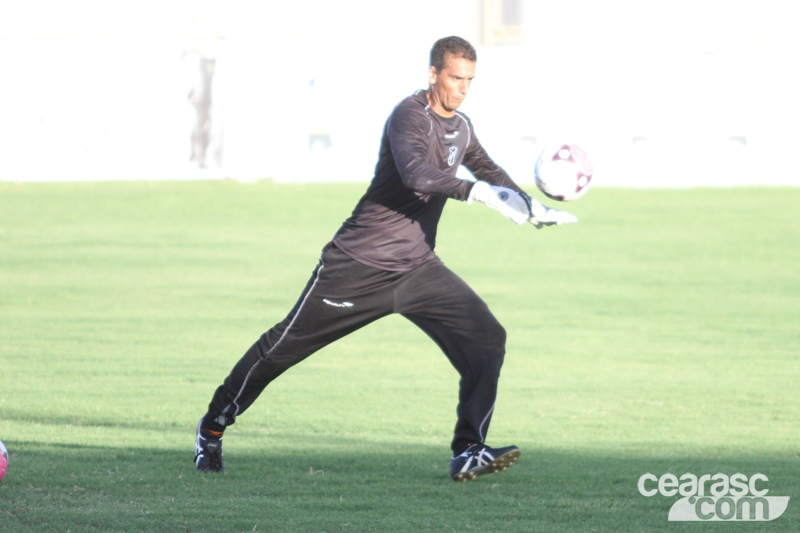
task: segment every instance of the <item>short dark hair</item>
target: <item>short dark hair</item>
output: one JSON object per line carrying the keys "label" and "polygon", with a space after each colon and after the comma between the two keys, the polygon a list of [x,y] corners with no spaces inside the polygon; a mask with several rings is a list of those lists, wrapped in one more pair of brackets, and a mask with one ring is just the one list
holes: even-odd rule
{"label": "short dark hair", "polygon": [[443,70],[446,66],[447,56],[449,55],[455,58],[463,58],[473,62],[477,62],[477,54],[475,48],[467,41],[461,37],[453,36],[442,38],[435,42],[430,53],[430,66],[435,67],[437,71]]}

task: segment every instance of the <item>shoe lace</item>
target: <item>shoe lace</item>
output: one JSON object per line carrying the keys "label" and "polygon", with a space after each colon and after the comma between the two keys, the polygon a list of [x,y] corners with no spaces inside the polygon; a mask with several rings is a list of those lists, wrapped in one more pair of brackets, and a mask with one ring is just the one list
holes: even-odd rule
{"label": "shoe lace", "polygon": [[467,457],[467,465],[480,466],[487,464],[492,458],[487,451],[487,447],[483,445],[478,444],[470,446],[464,453]]}
{"label": "shoe lace", "polygon": [[471,444],[464,453],[470,456],[475,456],[480,454],[485,448],[485,446],[478,444]]}

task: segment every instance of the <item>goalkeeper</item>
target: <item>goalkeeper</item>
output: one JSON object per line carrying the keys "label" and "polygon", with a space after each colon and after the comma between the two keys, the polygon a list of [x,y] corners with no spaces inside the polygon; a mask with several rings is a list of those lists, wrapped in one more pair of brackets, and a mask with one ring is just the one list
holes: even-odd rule
{"label": "goalkeeper", "polygon": [[[577,221],[571,214],[546,207],[528,197],[487,154],[476,137],[470,120],[457,110],[470,89],[477,58],[473,46],[457,36],[437,40],[431,51],[428,90],[418,90],[395,106],[385,125],[374,178],[348,219],[321,252],[321,258],[293,309],[284,319],[260,337],[242,357],[216,391],[197,429],[195,463],[198,470],[223,471],[222,434],[256,399],[270,382],[317,350],[374,321],[395,312],[402,315],[425,332],[436,342],[461,376],[450,466],[451,478],[465,481],[486,473],[504,470],[518,459],[520,451],[516,446],[491,448],[485,442],[495,403],[499,376],[505,353],[506,332],[481,298],[434,254],[437,225],[447,199],[484,203],[518,224],[531,223],[537,227]],[[479,181],[473,182],[455,177],[460,164],[468,168]]]}

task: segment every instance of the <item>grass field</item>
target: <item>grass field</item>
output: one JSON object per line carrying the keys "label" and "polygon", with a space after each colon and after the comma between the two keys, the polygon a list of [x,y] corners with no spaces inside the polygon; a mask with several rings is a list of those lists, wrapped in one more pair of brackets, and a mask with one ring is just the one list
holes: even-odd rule
{"label": "grass field", "polygon": [[[519,444],[524,454],[511,471],[460,484],[448,479],[449,442],[455,418],[456,373],[430,340],[399,316],[386,318],[318,353],[277,380],[225,436],[226,475],[198,474],[192,464],[195,426],[214,389],[249,345],[292,307],[325,244],[362,194],[364,184],[245,184],[229,182],[0,184],[0,438],[10,450],[10,469],[0,485],[0,531],[488,531],[600,532],[611,531],[800,531],[800,386],[800,225],[797,220],[800,188],[641,190],[598,187],[568,208],[582,219],[578,225],[543,229],[516,226],[482,206],[450,202],[440,228],[438,254],[482,295],[509,332],[508,351],[489,444]],[[774,521],[744,524],[667,522],[667,514],[676,498],[640,496],[636,481],[646,474],[767,474],[770,495],[792,497],[785,514]]]}

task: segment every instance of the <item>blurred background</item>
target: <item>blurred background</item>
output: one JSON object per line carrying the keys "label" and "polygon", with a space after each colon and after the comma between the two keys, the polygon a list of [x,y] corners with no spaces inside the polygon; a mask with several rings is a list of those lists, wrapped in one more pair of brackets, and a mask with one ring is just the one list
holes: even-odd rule
{"label": "blurred background", "polygon": [[171,179],[218,179],[299,181],[370,180],[384,123],[396,102],[427,84],[428,54],[434,40],[458,34],[476,45],[479,60],[472,92],[461,109],[473,119],[477,134],[491,155],[521,183],[532,182],[534,160],[543,146],[566,140],[583,145],[595,161],[595,183],[636,187],[800,183],[797,161],[800,78],[796,73],[800,40],[790,2],[771,0],[580,1],[528,0],[278,1],[140,0],[136,2],[87,0],[4,2],[0,33],[0,181]]}

